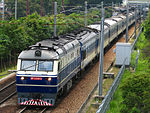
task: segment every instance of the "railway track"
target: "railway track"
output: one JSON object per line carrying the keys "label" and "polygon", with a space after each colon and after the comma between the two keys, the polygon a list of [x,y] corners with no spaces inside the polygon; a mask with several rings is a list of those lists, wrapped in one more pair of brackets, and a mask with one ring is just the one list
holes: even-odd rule
{"label": "railway track", "polygon": [[[99,67],[99,64],[97,63],[91,68],[93,69],[87,69],[87,75],[83,76],[81,80],[79,80],[77,84],[74,85],[72,89],[67,96],[64,97],[60,102],[55,109],[56,110],[51,109],[46,107],[47,108],[33,108],[25,107],[17,111],[16,113],[47,113],[47,112],[50,113],[73,113],[78,111],[80,107],[83,103],[87,97],[90,92],[96,84],[97,78],[98,78],[97,73],[98,75],[97,67]],[[109,64],[111,59],[115,59],[114,58],[114,55],[111,55],[113,52],[111,53],[108,53],[108,56],[105,55],[104,61],[106,66],[104,67],[105,69],[103,70],[107,70],[107,68]],[[11,85],[11,88],[10,87],[9,92],[12,87],[13,90],[14,88],[16,92],[16,86],[14,84],[16,83],[13,83],[14,81],[8,85],[7,84],[6,89],[3,87],[0,91],[0,103],[1,101],[1,90],[6,92]],[[130,30],[129,33],[130,34],[132,34],[133,32],[130,33]],[[7,99],[3,101],[5,102]],[[18,109],[17,105],[16,108],[17,109]],[[7,113],[11,113],[11,110],[10,112]],[[113,58],[111,58],[112,56],[113,56]],[[10,95],[9,99],[11,97]],[[15,91],[14,94],[16,93]],[[131,30],[133,31],[135,30]],[[113,51],[113,49],[111,50]],[[14,85],[15,87],[13,87]]]}
{"label": "railway track", "polygon": [[17,113],[21,113],[26,112],[24,111],[28,108],[26,107],[22,108],[21,110],[17,111]]}
{"label": "railway track", "polygon": [[4,102],[10,98],[17,93],[16,90],[16,80],[13,81],[4,87],[0,89],[0,104],[4,103]]}

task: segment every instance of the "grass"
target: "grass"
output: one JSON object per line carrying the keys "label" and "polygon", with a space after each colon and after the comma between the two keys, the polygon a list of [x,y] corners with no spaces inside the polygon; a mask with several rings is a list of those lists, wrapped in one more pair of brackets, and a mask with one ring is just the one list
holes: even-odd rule
{"label": "grass", "polygon": [[[113,97],[113,100],[116,100],[114,101],[112,101],[110,105],[111,110],[108,111],[108,113],[119,113],[120,111],[120,107],[121,109],[120,105],[121,107],[121,101],[123,100],[122,97],[122,93],[119,88],[115,93]],[[119,104],[120,106],[118,106]]]}
{"label": "grass", "polygon": [[[112,84],[114,80],[115,79],[104,79],[103,82],[103,95],[107,95],[106,94]],[[100,104],[101,102],[101,100],[98,100],[93,99],[92,101],[91,99],[90,105],[86,111],[86,113],[96,113],[96,112],[98,108],[99,107],[93,107],[93,105],[92,104],[97,102],[98,101],[99,101]],[[114,68],[110,71],[113,72],[115,75],[116,78],[118,71],[119,73],[119,68],[113,67]],[[94,95],[98,95],[98,89],[97,89]]]}
{"label": "grass", "polygon": [[6,69],[6,71],[0,72],[0,79],[4,77],[8,76],[9,73],[8,70],[16,70],[17,68],[17,66],[13,66],[11,67]]}
{"label": "grass", "polygon": [[114,94],[113,98],[110,104],[110,109],[106,112],[109,113],[122,113],[120,111],[123,106],[122,103],[123,99],[122,96],[122,92],[120,88],[121,84],[122,86],[123,80],[123,79],[130,75],[130,71],[126,70],[124,75],[123,76],[123,77],[119,86],[117,89],[117,90]]}

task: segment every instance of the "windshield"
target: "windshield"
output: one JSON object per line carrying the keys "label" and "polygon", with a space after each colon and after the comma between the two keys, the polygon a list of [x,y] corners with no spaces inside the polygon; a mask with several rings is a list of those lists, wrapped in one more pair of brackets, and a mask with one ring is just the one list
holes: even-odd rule
{"label": "windshield", "polygon": [[34,60],[22,60],[21,66],[21,70],[34,71],[36,70],[36,61]]}
{"label": "windshield", "polygon": [[53,61],[39,61],[38,70],[39,71],[53,71]]}

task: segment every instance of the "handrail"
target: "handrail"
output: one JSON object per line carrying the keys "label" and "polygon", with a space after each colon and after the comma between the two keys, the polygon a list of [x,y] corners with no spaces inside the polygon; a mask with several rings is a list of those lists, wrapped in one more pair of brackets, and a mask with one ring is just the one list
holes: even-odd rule
{"label": "handrail", "polygon": [[131,48],[132,53],[134,49],[138,39],[143,29],[143,27],[142,27],[139,32]]}
{"label": "handrail", "polygon": [[137,56],[135,62],[135,71],[136,73],[138,61],[140,52],[138,49],[137,54]]}

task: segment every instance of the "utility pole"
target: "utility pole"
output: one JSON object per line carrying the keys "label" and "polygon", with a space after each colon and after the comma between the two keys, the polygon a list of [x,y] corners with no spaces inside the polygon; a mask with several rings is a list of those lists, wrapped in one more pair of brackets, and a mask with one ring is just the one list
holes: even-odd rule
{"label": "utility pole", "polygon": [[15,18],[17,21],[17,0],[15,0]]}
{"label": "utility pole", "polygon": [[146,12],[147,8],[146,10],[146,5],[145,3],[145,7],[144,16],[144,21],[146,18]]}
{"label": "utility pole", "polygon": [[6,19],[5,18],[5,2],[6,1],[2,0],[3,9],[2,14],[2,20]]}
{"label": "utility pole", "polygon": [[41,0],[41,9],[40,16],[43,16],[43,0]]}
{"label": "utility pole", "polygon": [[100,25],[101,29],[100,27],[101,33],[100,31],[101,35],[100,33],[100,40],[99,38],[100,42],[99,40],[100,44],[99,42],[100,46],[100,56],[99,63],[100,61],[99,66],[99,96],[102,96],[103,88],[103,63],[104,49],[104,45],[103,47],[104,43],[104,13],[103,2],[101,2],[101,8],[102,6],[101,11],[101,16],[102,14],[101,19],[101,27]]}
{"label": "utility pole", "polygon": [[30,1],[26,0],[26,15],[27,17],[30,11],[29,8],[29,2]]}
{"label": "utility pole", "polygon": [[54,37],[56,37],[57,36],[56,31],[56,22],[57,10],[57,2],[54,2]]}
{"label": "utility pole", "polygon": [[120,1],[119,4],[119,9],[121,5],[120,6]]}
{"label": "utility pole", "polygon": [[64,0],[62,0],[62,11],[64,11]]}
{"label": "utility pole", "polygon": [[142,5],[140,5],[140,17],[139,28],[141,28],[141,21],[142,9]]}
{"label": "utility pole", "polygon": [[54,0],[52,0],[52,14],[54,11]]}
{"label": "utility pole", "polygon": [[137,24],[137,8],[135,8],[135,39],[136,37],[136,32],[137,26],[136,28]]}
{"label": "utility pole", "polygon": [[127,1],[126,10],[127,8],[126,21],[126,43],[128,43],[128,26],[129,18],[128,20],[129,10],[129,5]]}
{"label": "utility pole", "polygon": [[113,11],[114,3],[112,1],[112,14],[113,16]]}
{"label": "utility pole", "polygon": [[85,1],[85,28],[87,25],[87,1]]}
{"label": "utility pole", "polygon": [[146,15],[145,17],[146,8],[146,4],[144,4],[144,8],[142,9],[144,9],[143,20],[144,22]]}

